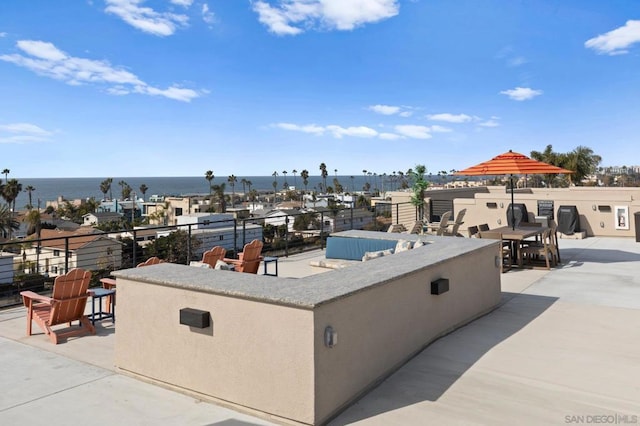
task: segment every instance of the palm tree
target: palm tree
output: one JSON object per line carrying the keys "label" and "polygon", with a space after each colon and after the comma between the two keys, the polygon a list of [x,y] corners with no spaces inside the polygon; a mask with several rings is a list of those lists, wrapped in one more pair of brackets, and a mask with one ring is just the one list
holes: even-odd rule
{"label": "palm tree", "polygon": [[231,200],[232,204],[232,208],[234,208],[235,194],[235,183],[237,182],[237,178],[236,176],[232,174],[233,175],[228,176],[227,182],[229,183],[232,189],[232,196]]}
{"label": "palm tree", "polygon": [[328,175],[326,163],[322,162],[319,167],[319,168],[321,172],[321,176],[323,180],[323,186],[325,189],[325,191],[327,186],[326,183],[326,179]]}
{"label": "palm tree", "polygon": [[225,185],[226,184],[222,183],[221,184],[212,186],[213,191],[215,194],[220,207],[220,212],[225,214],[226,210],[226,202],[224,193],[225,191]]}
{"label": "palm tree", "polygon": [[28,225],[27,235],[35,234],[38,241],[38,246],[36,250],[36,272],[39,267],[40,254],[41,234],[42,225],[41,216],[38,208],[37,210],[30,210],[26,217]]}
{"label": "palm tree", "polygon": [[309,174],[308,170],[304,169],[301,172],[301,177],[303,180],[303,184],[305,189],[303,195],[302,200],[303,198],[302,207],[304,207],[304,196],[307,192],[307,189],[309,181],[308,178],[309,178]]}
{"label": "palm tree", "polygon": [[295,169],[293,169],[292,172],[294,176],[294,186],[296,189],[297,191],[297,183],[296,178],[297,170]]}
{"label": "palm tree", "polygon": [[[571,178],[576,185],[580,185],[582,180],[589,175],[595,173],[598,165],[602,160],[600,156],[594,154],[592,149],[584,146],[579,146],[571,152],[566,155],[566,163],[562,166],[574,172]],[[627,167],[623,165],[622,169],[626,172]]]}
{"label": "palm tree", "polygon": [[6,168],[4,170],[3,168],[2,174],[6,175],[5,176],[5,184],[6,184],[8,179],[8,175],[10,172],[10,170]]}
{"label": "palm tree", "polygon": [[125,199],[125,189],[128,185],[126,181],[122,180],[118,182],[118,186],[119,184],[121,187],[121,199]]}
{"label": "palm tree", "polygon": [[273,180],[272,184],[274,191],[274,203],[276,200],[276,194],[277,182],[277,178],[278,174],[277,171],[274,171],[272,175],[274,178],[274,182]]}
{"label": "palm tree", "polygon": [[209,185],[209,199],[211,199],[212,191],[211,183],[215,176],[213,175],[213,171],[211,170],[207,170],[205,173],[205,179],[208,181]]}
{"label": "palm tree", "polygon": [[107,178],[106,180],[108,185],[109,191],[109,199],[112,200],[113,200],[112,192],[112,188],[113,178]]}
{"label": "palm tree", "polygon": [[2,192],[2,196],[6,201],[8,206],[12,206],[12,211],[15,212],[15,203],[17,198],[19,194],[22,190],[22,186],[17,179],[11,179],[6,182],[3,188]]}
{"label": "palm tree", "polygon": [[106,179],[100,183],[100,190],[103,194],[103,199],[106,199],[106,194],[111,191],[110,190],[111,186],[110,179]]}
{"label": "palm tree", "polygon": [[284,177],[283,188],[284,189],[286,190],[288,186],[286,177],[288,172],[285,169],[282,173]]}
{"label": "palm tree", "polygon": [[13,212],[5,205],[0,205],[0,235],[8,235],[8,239],[11,239],[12,231],[19,229],[20,226],[18,222],[14,217]]}
{"label": "palm tree", "polygon": [[423,220],[424,216],[424,205],[425,191],[429,185],[424,176],[426,172],[426,167],[423,165],[416,165],[415,170],[412,174],[413,188],[413,194],[410,201],[413,205],[417,207],[418,211],[418,220]]}
{"label": "palm tree", "polygon": [[36,188],[31,185],[29,185],[25,188],[25,192],[29,193],[28,194],[29,201],[28,208],[29,210],[33,208],[32,201],[32,192],[36,190]]}
{"label": "palm tree", "polygon": [[41,218],[39,210],[32,210],[28,212],[25,218],[26,223],[27,222],[28,226],[27,230],[27,234],[30,235],[35,233],[37,239],[40,239],[41,225]]}
{"label": "palm tree", "polygon": [[243,201],[247,200],[246,199],[246,188],[247,182],[248,182],[246,178],[242,178],[241,181],[241,183],[243,187]]}
{"label": "palm tree", "polygon": [[139,188],[139,189],[143,196],[143,202],[147,201],[146,200],[145,195],[148,190],[148,189],[147,185],[143,184],[141,184]]}

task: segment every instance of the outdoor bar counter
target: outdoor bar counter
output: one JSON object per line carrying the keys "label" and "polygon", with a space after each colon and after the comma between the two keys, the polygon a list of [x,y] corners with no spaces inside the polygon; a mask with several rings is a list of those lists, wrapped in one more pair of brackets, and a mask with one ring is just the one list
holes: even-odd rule
{"label": "outdoor bar counter", "polygon": [[361,238],[389,238],[428,241],[426,245],[408,251],[354,264],[346,268],[295,279],[215,270],[167,263],[117,272],[118,314],[114,365],[123,371],[168,385],[206,399],[211,399],[261,414],[308,424],[324,423],[390,374],[435,339],[492,310],[500,301],[500,270],[496,260],[499,244],[490,240],[383,233],[367,231],[348,231],[339,234]]}

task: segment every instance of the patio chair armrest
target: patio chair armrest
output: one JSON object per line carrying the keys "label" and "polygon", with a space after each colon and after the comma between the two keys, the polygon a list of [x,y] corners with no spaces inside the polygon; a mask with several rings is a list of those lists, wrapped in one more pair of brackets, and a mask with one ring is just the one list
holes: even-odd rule
{"label": "patio chair armrest", "polygon": [[32,291],[23,291],[19,293],[23,298],[23,302],[26,307],[33,301],[49,304],[53,304],[54,299],[46,296],[41,295]]}
{"label": "patio chair armrest", "polygon": [[221,259],[226,263],[234,265],[238,265],[242,264],[242,261],[238,259],[225,258]]}

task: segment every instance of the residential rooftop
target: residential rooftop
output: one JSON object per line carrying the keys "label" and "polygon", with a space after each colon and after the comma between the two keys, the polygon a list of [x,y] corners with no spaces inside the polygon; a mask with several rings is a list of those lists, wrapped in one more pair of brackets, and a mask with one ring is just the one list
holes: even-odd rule
{"label": "residential rooftop", "polygon": [[[634,423],[640,420],[640,285],[640,244],[631,238],[593,237],[582,240],[560,239],[562,265],[554,269],[512,270],[501,275],[502,298],[497,308],[489,313],[435,341],[332,420],[329,424],[557,424],[595,422],[595,416],[614,416],[618,423]],[[193,425],[276,424],[274,420],[248,410],[238,411],[221,401],[211,401],[122,374],[114,366],[113,358],[116,327],[108,320],[96,324],[97,334],[70,339],[56,346],[35,327],[35,336],[25,336],[26,310],[19,307],[0,311],[0,362],[4,386],[0,402],[0,423],[5,424],[115,424]],[[309,266],[309,261],[324,257],[319,251],[279,259],[279,276],[284,277],[302,277],[325,270]]]}

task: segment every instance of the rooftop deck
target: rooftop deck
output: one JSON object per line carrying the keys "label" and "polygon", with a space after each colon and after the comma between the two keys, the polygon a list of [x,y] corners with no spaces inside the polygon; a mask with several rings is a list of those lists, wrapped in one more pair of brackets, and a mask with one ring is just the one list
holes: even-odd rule
{"label": "rooftop deck", "polygon": [[[587,416],[616,415],[630,423],[640,421],[640,279],[640,244],[631,239],[594,237],[583,240],[560,240],[563,266],[552,270],[513,270],[502,275],[503,302],[491,313],[436,341],[376,388],[333,420],[332,424],[548,424],[587,422]],[[52,345],[44,334],[25,337],[25,309],[0,310],[0,360],[3,388],[0,398],[0,423],[5,424],[111,424],[115,423],[167,425],[242,424],[270,424],[265,419],[225,408],[224,402],[211,403],[120,374],[113,367],[114,326],[108,320],[96,325],[98,335],[74,338],[62,344]],[[286,277],[300,277],[326,270],[309,266],[309,260],[323,256],[319,251],[279,259],[279,275]]]}

